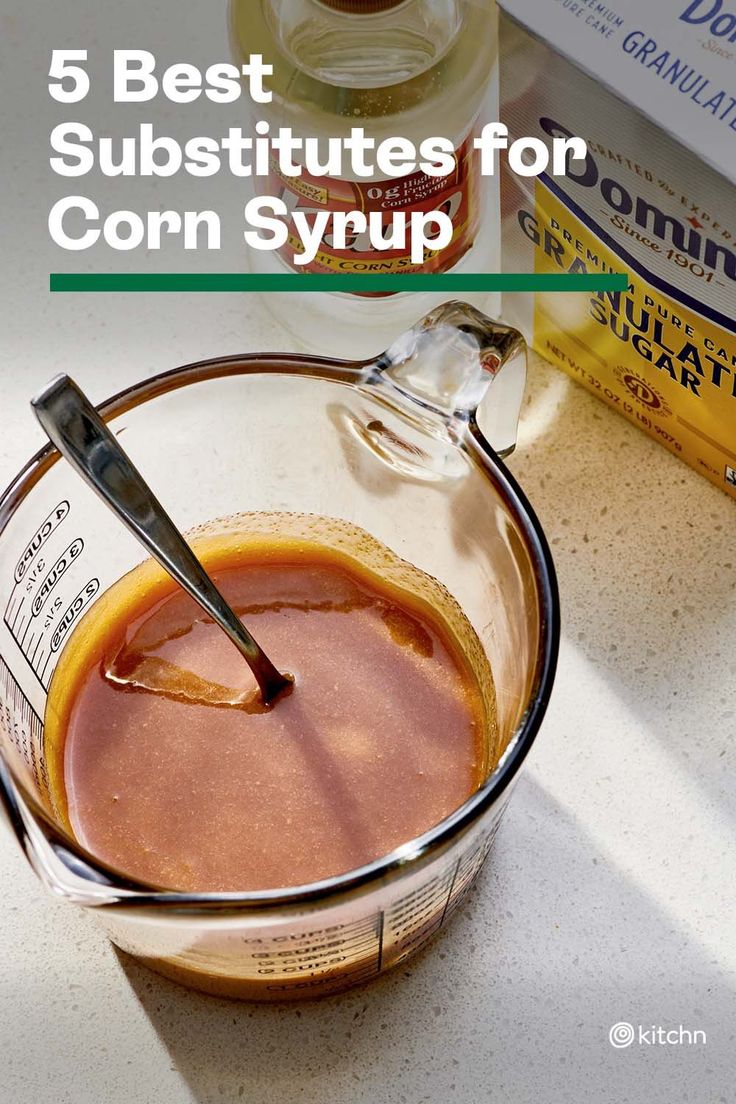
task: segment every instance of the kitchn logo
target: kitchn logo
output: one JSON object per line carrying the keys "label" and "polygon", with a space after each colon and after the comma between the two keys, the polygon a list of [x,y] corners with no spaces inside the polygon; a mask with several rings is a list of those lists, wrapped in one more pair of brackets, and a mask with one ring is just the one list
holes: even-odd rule
{"label": "kitchn logo", "polygon": [[706,1032],[700,1029],[692,1030],[685,1027],[681,1024],[674,1028],[666,1028],[661,1025],[634,1025],[627,1021],[620,1021],[611,1027],[608,1035],[611,1046],[617,1049],[625,1049],[634,1044],[641,1046],[678,1046],[707,1045]]}
{"label": "kitchn logo", "polygon": [[694,0],[679,18],[687,24],[706,27],[707,31],[713,36],[725,39],[729,42],[736,43],[736,11],[732,12],[724,11],[724,0]]}

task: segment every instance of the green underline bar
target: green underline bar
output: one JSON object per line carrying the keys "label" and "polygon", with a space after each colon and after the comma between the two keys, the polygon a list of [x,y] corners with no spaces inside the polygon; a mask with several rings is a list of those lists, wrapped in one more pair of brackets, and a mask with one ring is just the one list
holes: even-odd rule
{"label": "green underline bar", "polygon": [[518,273],[496,274],[434,274],[424,273],[404,275],[280,274],[224,273],[51,273],[50,278],[50,292],[289,292],[305,293],[328,292],[385,292],[429,291],[459,294],[477,292],[606,292],[626,291],[629,281],[628,274],[566,273],[528,274]]}

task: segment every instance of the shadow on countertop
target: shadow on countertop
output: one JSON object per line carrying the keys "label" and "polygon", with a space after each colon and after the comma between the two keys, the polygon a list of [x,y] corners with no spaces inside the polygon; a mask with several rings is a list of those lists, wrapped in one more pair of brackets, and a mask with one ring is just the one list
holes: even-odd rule
{"label": "shadow on countertop", "polygon": [[[283,1006],[229,1002],[182,989],[119,953],[119,960],[129,983],[197,1104],[244,1100],[251,1104],[301,1100],[310,1104],[417,1104],[442,1101],[530,1104],[593,1100],[598,1104],[728,1100],[731,1088],[728,1072],[734,1045],[733,1007],[736,991],[705,952],[623,872],[607,861],[578,822],[529,777],[523,778],[489,861],[470,899],[427,951],[398,972],[340,997]],[[627,1020],[636,1025],[678,1025],[706,1031],[707,1046],[634,1046],[624,1053],[611,1047],[607,1034],[614,1024]]]}

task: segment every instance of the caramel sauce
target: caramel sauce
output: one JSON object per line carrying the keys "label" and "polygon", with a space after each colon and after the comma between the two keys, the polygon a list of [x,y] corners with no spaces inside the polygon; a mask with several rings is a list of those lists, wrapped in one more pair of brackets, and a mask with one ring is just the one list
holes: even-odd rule
{"label": "caramel sauce", "polygon": [[[488,773],[493,724],[489,696],[456,633],[420,587],[405,589],[339,550],[298,538],[272,543],[231,537],[211,540],[201,555],[221,590],[280,669],[295,675],[295,689],[269,710],[260,705],[252,676],[240,654],[200,608],[149,561],[134,570],[103,596],[74,633],[51,683],[46,720],[47,752],[58,814],[82,845],[111,866],[146,884],[185,891],[245,891],[305,884],[362,866],[433,827],[465,801]],[[402,566],[438,592],[439,585],[408,565]]]}

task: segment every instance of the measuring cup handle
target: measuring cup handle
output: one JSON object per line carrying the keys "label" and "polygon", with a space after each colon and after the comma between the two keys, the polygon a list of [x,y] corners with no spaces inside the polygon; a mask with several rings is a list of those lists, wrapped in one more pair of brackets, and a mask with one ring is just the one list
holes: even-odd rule
{"label": "measuring cup handle", "polygon": [[515,449],[519,417],[526,383],[527,347],[523,336],[518,330],[490,318],[468,304],[454,301],[438,307],[395,341],[374,364],[378,372],[406,397],[418,403],[423,409],[437,412],[448,422],[474,422],[483,437],[500,456],[506,456]]}

